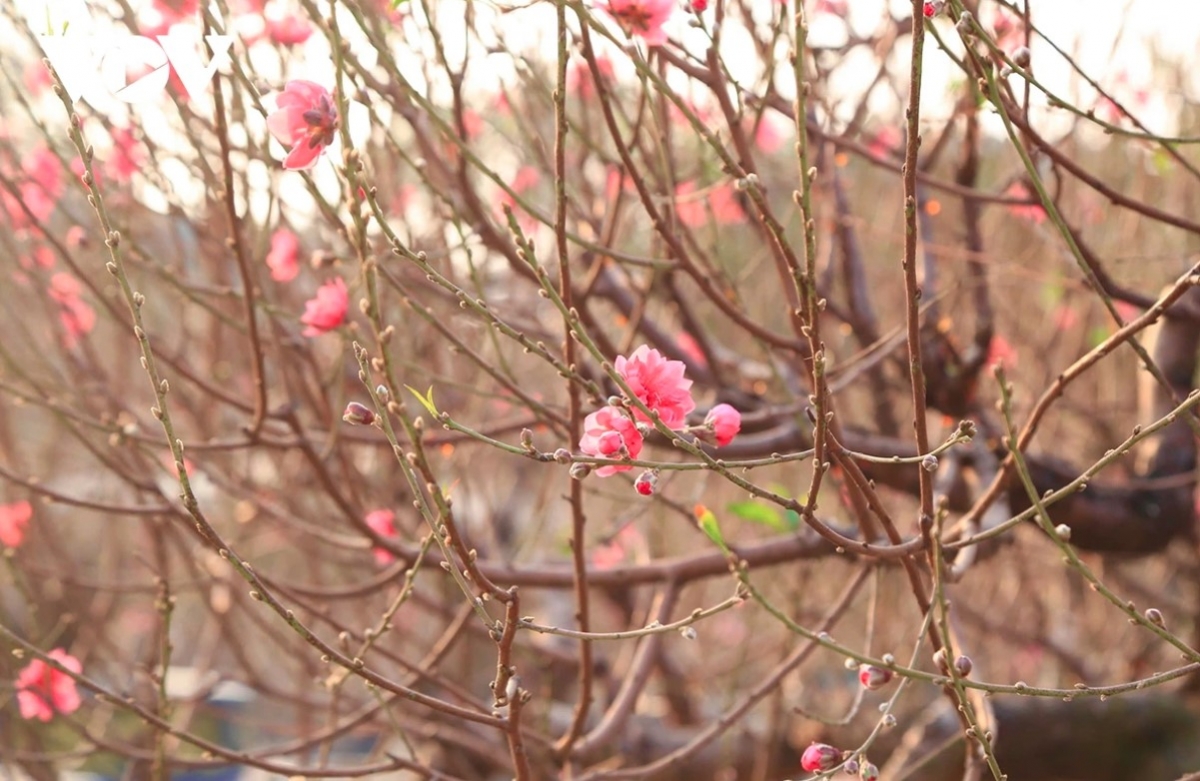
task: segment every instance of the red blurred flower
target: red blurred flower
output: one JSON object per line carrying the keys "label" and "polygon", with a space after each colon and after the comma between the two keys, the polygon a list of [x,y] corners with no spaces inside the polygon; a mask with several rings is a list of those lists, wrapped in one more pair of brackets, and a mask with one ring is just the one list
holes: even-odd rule
{"label": "red blurred flower", "polygon": [[[398,536],[394,521],[394,512],[389,509],[378,509],[368,513],[364,518],[366,525],[380,537],[391,538]],[[386,566],[395,560],[395,556],[382,547],[373,547],[373,553],[378,564],[382,566]]]}
{"label": "red blurred flower", "polygon": [[[50,721],[56,713],[69,714],[78,709],[81,703],[74,679],[40,659],[34,659],[18,673],[15,684],[21,718]],[[78,660],[61,649],[54,649],[47,655],[64,667],[79,674],[82,668]]]}
{"label": "red blurred flower", "polygon": [[[601,409],[588,415],[584,423],[584,433],[580,441],[580,450],[585,454],[602,457],[615,457],[623,453],[632,459],[637,458],[643,446],[643,438],[633,420],[623,411],[611,406],[606,406]],[[606,477],[619,472],[631,470],[632,466],[622,465],[606,465],[596,469],[596,474],[601,477]]]}
{"label": "red blurred flower", "polygon": [[[618,356],[615,362],[615,368],[639,400],[647,407],[658,414],[663,424],[672,429],[681,427],[695,406],[690,390],[693,381],[684,378],[685,364],[681,361],[665,359],[656,349],[643,345],[628,357]],[[635,409],[634,414],[641,420],[648,420],[643,412]]]}
{"label": "red blurred flower", "polygon": [[119,181],[126,181],[144,164],[144,155],[130,127],[113,128],[111,135],[113,143],[113,156],[108,167],[113,178]]}
{"label": "red blurred flower", "polygon": [[616,21],[628,34],[641,36],[648,46],[659,46],[666,42],[667,36],[663,26],[674,11],[676,0],[596,0],[595,6],[604,11]]}
{"label": "red blurred flower", "polygon": [[49,296],[59,305],[59,317],[66,334],[65,344],[69,348],[73,348],[78,342],[79,338],[91,332],[96,324],[96,315],[94,309],[81,297],[82,287],[79,281],[67,272],[58,272],[50,278]]}
{"label": "red blurred flower", "polygon": [[272,13],[264,15],[265,26],[267,34],[275,43],[286,46],[302,44],[313,34],[313,28],[306,18],[296,13]]}
{"label": "red blurred flower", "polygon": [[27,501],[24,500],[5,505],[0,505],[0,543],[10,548],[18,548],[23,540],[26,527],[32,516],[32,505]]}
{"label": "red blurred flower", "polygon": [[306,170],[313,167],[323,150],[333,141],[339,118],[331,93],[321,85],[305,80],[288,81],[283,92],[276,97],[277,109],[267,117],[269,131],[283,144],[291,150],[284,162],[284,167],[291,170]]}
{"label": "red blurred flower", "polygon": [[300,246],[298,238],[288,228],[278,228],[271,237],[271,246],[266,258],[266,263],[271,271],[272,279],[281,282],[286,282],[295,278],[299,272],[298,259]]}
{"label": "red blurred flower", "polygon": [[343,279],[338,277],[321,286],[314,297],[306,302],[301,322],[307,326],[303,333],[306,336],[317,336],[335,329],[344,322],[348,308],[348,290]]}

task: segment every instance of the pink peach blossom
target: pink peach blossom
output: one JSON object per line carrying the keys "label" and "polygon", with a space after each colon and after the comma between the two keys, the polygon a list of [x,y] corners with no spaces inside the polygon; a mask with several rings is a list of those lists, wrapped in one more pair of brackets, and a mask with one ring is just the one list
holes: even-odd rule
{"label": "pink peach blossom", "polygon": [[986,359],[986,366],[1000,365],[1007,370],[1016,368],[1018,360],[1018,353],[1006,339],[998,334],[994,334],[991,339]]}
{"label": "pink peach blossom", "polygon": [[[25,719],[36,719],[46,722],[51,720],[56,713],[69,714],[79,709],[81,702],[74,679],[48,664],[40,658],[36,658],[19,671],[15,684],[21,717]],[[47,655],[62,666],[76,673],[80,673],[82,668],[79,660],[60,649],[54,649]]]}
{"label": "pink peach blossom", "polygon": [[288,228],[279,228],[272,234],[270,250],[266,257],[266,264],[270,268],[272,279],[281,282],[286,282],[296,278],[299,269],[298,260],[300,246],[298,238]]}
{"label": "pink peach blossom", "polygon": [[1036,192],[1032,190],[1023,182],[1014,182],[1004,191],[1004,196],[1011,198],[1030,198],[1035,203],[1008,205],[1008,211],[1017,217],[1028,220],[1036,224],[1043,224],[1047,218],[1046,212],[1041,203],[1037,201],[1038,197]]}
{"label": "pink peach blossom", "polygon": [[710,217],[723,227],[745,221],[745,213],[738,201],[732,182],[722,182],[709,188],[699,196],[695,196],[696,188],[695,182],[686,181],[676,188],[676,212],[679,216],[679,221],[691,228],[697,228],[708,222]]}
{"label": "pink peach blossom", "polygon": [[312,168],[325,148],[333,141],[339,118],[331,93],[321,85],[305,80],[292,80],[287,83],[283,92],[276,97],[277,109],[267,117],[268,129],[279,141],[291,150],[284,162],[284,167],[290,170],[307,170]]}
{"label": "pink peach blossom", "polygon": [[[378,509],[368,513],[364,518],[366,525],[380,537],[391,538],[398,536],[394,521],[394,512],[389,509]],[[373,547],[373,553],[377,563],[383,567],[395,561],[395,556],[387,550],[381,547]]]}
{"label": "pink peach blossom", "polygon": [[128,181],[134,173],[140,169],[144,162],[144,155],[131,129],[127,127],[113,128],[111,135],[113,142],[113,156],[107,169],[117,181]]}
{"label": "pink peach blossom", "polygon": [[321,286],[314,297],[306,302],[301,322],[307,326],[303,333],[306,336],[317,336],[335,329],[344,322],[348,308],[348,290],[343,279],[338,277]]}
{"label": "pink peach blossom", "polygon": [[[643,447],[643,437],[633,420],[623,411],[611,406],[606,406],[601,409],[588,415],[584,422],[584,433],[580,441],[580,450],[585,454],[602,457],[616,457],[623,453],[632,459],[637,458]],[[595,470],[598,477],[606,477],[633,468],[627,465],[606,465]]]}
{"label": "pink peach blossom", "polygon": [[740,430],[741,422],[741,415],[735,408],[728,404],[722,403],[713,407],[705,417],[704,425],[713,431],[718,446],[724,446],[730,443]]}
{"label": "pink peach blossom", "polygon": [[[566,86],[568,94],[574,95],[585,101],[596,95],[596,87],[587,61],[582,58],[573,58],[568,67]],[[607,55],[596,55],[596,68],[606,83],[612,81],[614,77],[614,68],[613,61]]]}
{"label": "pink peach blossom", "polygon": [[[620,356],[615,360],[615,368],[639,400],[647,407],[658,414],[661,422],[669,428],[676,429],[683,425],[687,415],[696,407],[690,391],[692,381],[684,378],[685,364],[681,361],[665,359],[656,349],[643,345],[628,357]],[[648,420],[643,412],[635,409],[634,414],[641,420]]]}
{"label": "pink peach blossom", "polygon": [[663,26],[668,20],[676,6],[676,0],[596,0],[595,6],[604,11],[616,21],[628,34],[640,36],[648,46],[660,46],[666,42],[667,36]]}
{"label": "pink peach blossom", "polygon": [[23,540],[26,527],[32,516],[32,505],[27,501],[23,500],[5,505],[0,505],[0,544],[10,548],[16,548],[20,546]]}
{"label": "pink peach blossom", "polygon": [[96,324],[96,315],[94,309],[81,297],[82,285],[76,278],[66,272],[58,272],[50,278],[49,296],[59,305],[59,317],[65,331],[65,343],[68,348],[73,348],[78,342],[79,338],[91,332]]}
{"label": "pink peach blossom", "polygon": [[306,18],[295,13],[269,13],[264,15],[267,35],[277,44],[287,46],[302,44],[313,34],[313,28]]}

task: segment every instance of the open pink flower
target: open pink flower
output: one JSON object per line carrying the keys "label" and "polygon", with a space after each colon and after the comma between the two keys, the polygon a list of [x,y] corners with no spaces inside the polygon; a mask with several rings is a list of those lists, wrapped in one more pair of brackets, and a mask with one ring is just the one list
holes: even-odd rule
{"label": "open pink flower", "polygon": [[271,246],[266,259],[266,264],[270,269],[272,278],[277,281],[282,282],[290,281],[297,276],[299,267],[298,260],[300,246],[298,238],[288,228],[278,228],[271,237]]}
{"label": "open pink flower", "polygon": [[723,403],[715,406],[710,410],[705,419],[704,425],[713,432],[718,446],[724,446],[730,443],[740,430],[741,422],[741,415],[735,408],[728,404]]}
{"label": "open pink flower", "polygon": [[[56,713],[69,714],[78,709],[81,703],[74,679],[39,659],[34,659],[19,672],[15,683],[20,713],[23,719],[37,719],[45,722],[51,720]],[[47,655],[64,667],[79,674],[82,668],[78,660],[61,649],[54,649]]]}
{"label": "open pink flower", "polygon": [[604,11],[616,21],[628,34],[641,36],[648,46],[659,46],[666,42],[667,36],[663,27],[675,9],[676,0],[596,0],[595,6]]}
{"label": "open pink flower", "polygon": [[314,297],[306,302],[301,322],[307,326],[303,333],[306,336],[317,336],[335,329],[344,322],[348,308],[348,290],[343,279],[338,277],[321,286]]}
{"label": "open pink flower", "polygon": [[[690,391],[692,381],[684,378],[685,364],[681,361],[665,359],[656,349],[643,345],[628,357],[619,356],[615,362],[615,368],[641,402],[651,410],[657,412],[663,424],[673,429],[683,426],[687,415],[696,407]],[[648,420],[642,411],[634,409],[634,414],[641,420]]]}
{"label": "open pink flower", "polygon": [[[366,525],[380,537],[390,538],[398,536],[394,521],[394,512],[389,509],[378,509],[368,513],[364,518]],[[385,566],[395,561],[394,555],[382,547],[374,547],[373,552],[378,565]]]}
{"label": "open pink flower", "polygon": [[331,93],[321,85],[305,80],[292,80],[287,83],[283,92],[276,97],[277,109],[267,117],[268,129],[279,141],[291,150],[284,162],[284,167],[290,170],[307,170],[313,167],[323,150],[333,141],[339,118]]}
{"label": "open pink flower", "polygon": [[286,46],[296,45],[304,43],[313,34],[313,28],[306,18],[295,13],[287,13],[267,12],[264,16],[267,34],[275,43]]}
{"label": "open pink flower", "polygon": [[0,505],[0,543],[10,548],[18,548],[23,540],[26,527],[32,516],[32,505],[27,501],[24,500],[5,505]]}
{"label": "open pink flower", "polygon": [[[584,433],[580,441],[580,450],[585,454],[602,457],[619,457],[623,453],[632,459],[638,458],[643,446],[643,438],[634,421],[620,409],[610,406],[606,406],[601,409],[588,415],[584,422]],[[605,465],[596,470],[597,477],[606,477],[633,468],[626,465]]]}

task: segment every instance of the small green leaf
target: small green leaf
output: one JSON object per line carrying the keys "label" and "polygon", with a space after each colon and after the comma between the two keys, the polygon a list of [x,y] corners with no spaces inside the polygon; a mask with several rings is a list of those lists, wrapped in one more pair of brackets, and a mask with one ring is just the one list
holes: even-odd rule
{"label": "small green leaf", "polygon": [[428,412],[436,418],[440,417],[440,413],[434,404],[432,396],[433,389],[432,385],[424,396],[419,392],[410,386],[404,386],[411,392]]}
{"label": "small green leaf", "polygon": [[404,4],[408,0],[392,0],[391,7],[393,11],[397,10],[400,6]]}
{"label": "small green leaf", "polygon": [[779,510],[770,506],[751,501],[741,501],[728,504],[726,510],[735,516],[744,520],[782,531],[788,529],[787,525],[782,518]]}
{"label": "small green leaf", "polygon": [[729,549],[726,544],[719,528],[718,522],[712,511],[702,504],[696,504],[693,511],[699,527],[706,535],[724,551],[728,553]]}
{"label": "small green leaf", "polygon": [[795,531],[801,526],[801,516],[795,511],[790,509],[785,511],[784,516],[784,520],[787,531]]}

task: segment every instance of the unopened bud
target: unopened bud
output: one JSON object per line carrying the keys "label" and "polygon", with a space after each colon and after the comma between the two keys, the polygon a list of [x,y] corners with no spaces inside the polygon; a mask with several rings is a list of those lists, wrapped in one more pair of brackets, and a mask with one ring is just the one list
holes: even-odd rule
{"label": "unopened bud", "polygon": [[1026,68],[1029,66],[1031,59],[1031,55],[1030,50],[1026,47],[1022,46],[1015,50],[1011,56],[1013,63],[1019,67]]}
{"label": "unopened bud", "polygon": [[684,626],[680,631],[680,634],[686,639],[691,640],[695,640],[697,637],[697,633],[693,626]]}
{"label": "unopened bud", "polygon": [[877,690],[889,683],[892,679],[894,674],[891,670],[867,664],[864,664],[859,667],[858,677],[861,685],[868,690]]}
{"label": "unopened bud", "polygon": [[924,456],[921,462],[921,465],[924,470],[930,472],[935,472],[938,468],[939,463],[937,457],[931,454]]}
{"label": "unopened bud", "polygon": [[651,469],[643,472],[636,478],[634,486],[638,493],[644,496],[649,496],[655,493],[659,474],[657,469]]}
{"label": "unopened bud", "polygon": [[859,773],[860,781],[877,781],[880,777],[878,768],[872,763],[868,761],[862,761]]}
{"label": "unopened bud", "polygon": [[1146,610],[1145,617],[1148,621],[1160,627],[1165,627],[1164,620],[1161,611],[1156,608],[1151,608]]}
{"label": "unopened bud", "polygon": [[374,411],[362,404],[357,402],[349,402],[346,407],[343,416],[343,420],[352,425],[369,425],[375,422],[376,418]]}
{"label": "unopened bud", "polygon": [[833,769],[842,759],[842,752],[829,744],[813,743],[803,752],[801,759],[801,767],[808,772],[823,772]]}
{"label": "unopened bud", "polygon": [[860,768],[859,761],[852,759],[845,763],[843,770],[847,775],[853,776],[858,775]]}
{"label": "unopened bud", "polygon": [[1066,524],[1060,524],[1055,527],[1055,533],[1062,541],[1070,541],[1072,531],[1070,526]]}
{"label": "unopened bud", "polygon": [[592,469],[591,465],[584,463],[573,463],[569,470],[570,477],[577,480],[581,480],[588,476],[591,473]]}
{"label": "unopened bud", "polygon": [[527,428],[523,428],[521,431],[520,436],[521,445],[527,450],[534,450],[533,441],[533,433],[531,429]]}
{"label": "unopened bud", "polygon": [[553,452],[553,457],[556,462],[560,464],[568,464],[572,462],[572,455],[570,451],[565,448],[558,448]]}
{"label": "unopened bud", "polygon": [[955,660],[954,666],[956,671],[960,677],[968,677],[972,671],[973,667],[973,663],[969,657],[965,655],[959,655]]}

